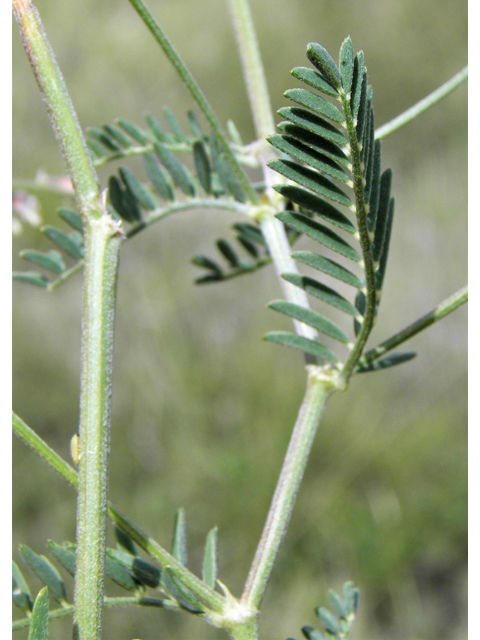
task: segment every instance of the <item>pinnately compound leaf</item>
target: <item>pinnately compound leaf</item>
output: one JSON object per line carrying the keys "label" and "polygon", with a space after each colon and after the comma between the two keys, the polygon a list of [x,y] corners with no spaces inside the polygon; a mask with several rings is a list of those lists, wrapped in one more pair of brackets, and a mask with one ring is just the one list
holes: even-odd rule
{"label": "pinnately compound leaf", "polygon": [[342,86],[345,93],[347,95],[351,92],[354,68],[354,51],[351,39],[349,35],[342,43],[340,51],[340,71]]}
{"label": "pinnately compound leaf", "polygon": [[338,361],[338,358],[331,351],[321,344],[313,340],[293,334],[293,333],[281,331],[274,331],[266,334],[263,339],[267,341],[275,342],[282,345],[292,347],[301,350],[306,353],[322,359],[323,360],[328,360],[334,363]]}
{"label": "pinnately compound leaf", "polygon": [[28,640],[48,640],[48,628],[49,596],[47,587],[43,587],[37,595],[33,609],[30,627],[28,636]]}
{"label": "pinnately compound leaf", "polygon": [[27,545],[21,545],[20,550],[27,564],[32,571],[39,578],[41,582],[47,586],[53,596],[60,602],[66,602],[67,597],[65,585],[58,571],[45,556],[37,555]]}
{"label": "pinnately compound leaf", "polygon": [[283,211],[275,216],[289,226],[313,239],[332,250],[356,262],[360,262],[361,258],[357,251],[352,247],[342,238],[329,228],[302,214],[288,211]]}
{"label": "pinnately compound leaf", "polygon": [[316,329],[322,333],[338,340],[343,343],[347,344],[351,341],[340,328],[334,323],[323,316],[305,307],[283,300],[277,300],[269,303],[269,307],[295,319],[307,325]]}
{"label": "pinnately compound leaf", "polygon": [[172,556],[184,565],[187,565],[187,554],[186,531],[185,510],[181,508],[177,510],[175,518],[173,539],[172,544]]}
{"label": "pinnately compound leaf", "polygon": [[206,540],[203,564],[202,578],[205,583],[213,589],[215,588],[217,576],[217,527],[214,527],[208,534]]}
{"label": "pinnately compound leaf", "polygon": [[310,43],[307,47],[307,56],[310,61],[325,77],[332,86],[339,90],[341,86],[341,75],[333,59],[323,46],[317,43]]}
{"label": "pinnately compound leaf", "polygon": [[404,362],[406,362],[414,358],[417,354],[414,352],[406,352],[404,353],[394,354],[374,361],[370,363],[359,366],[356,370],[357,373],[369,372],[383,369],[398,365]]}

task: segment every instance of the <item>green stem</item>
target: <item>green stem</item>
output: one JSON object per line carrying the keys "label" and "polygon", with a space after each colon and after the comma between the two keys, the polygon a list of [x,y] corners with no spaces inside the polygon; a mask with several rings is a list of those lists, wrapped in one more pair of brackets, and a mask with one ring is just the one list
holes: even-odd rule
{"label": "green stem", "polygon": [[324,407],[334,388],[334,383],[316,367],[310,367],[306,392],[284,461],[282,469],[257,551],[240,602],[251,609],[258,609],[272,571],[274,562],[291,517],[292,511]]}
{"label": "green stem", "polygon": [[25,48],[33,71],[45,100],[54,132],[67,165],[69,174],[73,184],[80,210],[84,216],[99,218],[101,214],[98,204],[99,190],[97,179],[78,120],[69,97],[63,78],[45,33],[38,12],[30,0],[13,0],[13,8]]}
{"label": "green stem", "polygon": [[[214,611],[221,611],[223,607],[223,599],[220,595],[210,588],[181,564],[159,544],[118,511],[115,506],[108,503],[108,518],[128,535],[145,551],[153,557],[157,559],[162,566],[169,566],[173,568],[181,581],[196,595]],[[77,472],[40,438],[41,437],[13,412],[12,417],[13,432],[17,435],[71,485],[75,488],[79,487]]]}
{"label": "green stem", "polygon": [[442,302],[434,309],[404,329],[367,352],[359,359],[358,364],[367,364],[372,362],[411,338],[418,333],[451,313],[468,300],[468,287],[466,286]]}
{"label": "green stem", "polygon": [[375,133],[375,139],[383,139],[407,124],[436,104],[452,92],[468,78],[468,65],[462,70],[433,92],[406,111],[381,127]]}
{"label": "green stem", "polygon": [[242,64],[244,77],[246,85],[257,138],[262,139],[275,133],[275,125],[264,71],[249,5],[247,0],[228,0]]}
{"label": "green stem", "polygon": [[108,492],[108,460],[111,398],[111,380],[115,303],[118,256],[121,240],[116,223],[106,214],[100,220],[88,220],[85,231],[85,276],[82,327],[82,362],[79,435],[80,439],[80,459],[78,485],[77,524],[77,545],[76,558],[74,640],[90,640],[101,638],[106,537],[106,523]]}
{"label": "green stem", "polygon": [[130,0],[130,2],[142,19],[162,48],[167,57],[173,65],[185,85],[196,102],[215,133],[224,151],[229,164],[239,180],[249,200],[253,203],[258,201],[257,195],[241,166],[237,160],[226,138],[226,135],[216,115],[193,77],[167,37],[151,13],[142,0]]}

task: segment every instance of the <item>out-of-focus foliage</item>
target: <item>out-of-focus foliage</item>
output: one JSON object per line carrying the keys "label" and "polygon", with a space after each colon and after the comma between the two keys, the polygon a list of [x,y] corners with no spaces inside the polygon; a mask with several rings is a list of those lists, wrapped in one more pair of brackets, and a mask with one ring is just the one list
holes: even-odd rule
{"label": "out-of-focus foliage", "polygon": [[[189,531],[189,565],[200,574],[206,533],[218,524],[219,575],[238,596],[255,549],[303,391],[304,375],[302,355],[261,342],[261,336],[279,324],[265,304],[281,292],[271,268],[208,288],[193,286],[199,271],[188,262],[193,254],[208,254],[216,237],[227,237],[235,216],[201,211],[169,218],[124,245],[121,254],[115,348],[110,490],[112,500],[142,527],[167,545],[176,508],[185,506]],[[466,433],[465,308],[411,341],[418,358],[392,371],[355,378],[346,394],[336,394],[327,408],[288,533],[264,603],[261,624],[267,638],[295,636],[328,590],[351,578],[361,589],[363,600],[355,632],[358,637],[383,638],[416,637],[455,640],[465,636],[466,510]],[[290,69],[303,63],[306,43],[316,41],[335,52],[347,33],[366,52],[378,127],[453,76],[466,62],[466,2],[446,1],[373,2],[293,0],[285,3],[262,0],[252,6],[275,110],[287,103],[281,94],[291,86]],[[382,143],[383,160],[395,172],[396,219],[376,338],[378,342],[409,323],[464,284],[466,268],[466,92],[464,86],[433,110]],[[100,125],[121,116],[139,123],[146,112],[160,116],[165,105],[182,115],[192,107],[185,90],[128,3],[110,0],[60,3],[38,0],[38,6],[83,126]],[[51,294],[17,282],[14,286],[14,409],[67,458],[69,442],[78,426],[81,275]],[[224,123],[231,117],[246,142],[253,134],[226,6],[222,2],[149,2]],[[74,494],[20,443],[15,442],[15,550],[21,541],[42,555],[45,539],[74,539]],[[14,176],[31,178],[39,167],[57,176],[65,171],[17,33],[14,37]],[[223,635],[198,621],[161,610],[106,611],[105,638],[217,638]],[[37,229],[24,228],[14,241],[14,256],[24,247],[49,250]],[[39,196],[44,224],[53,222],[56,207],[73,204],[66,198]],[[49,625],[52,640],[70,636],[67,621]],[[99,171],[104,187],[111,169]],[[310,247],[303,238],[297,249]]]}

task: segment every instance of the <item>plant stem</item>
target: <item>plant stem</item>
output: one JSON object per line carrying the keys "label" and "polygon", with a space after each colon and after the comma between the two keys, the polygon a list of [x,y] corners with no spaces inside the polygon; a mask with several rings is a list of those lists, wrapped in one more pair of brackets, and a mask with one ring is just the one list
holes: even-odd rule
{"label": "plant stem", "polygon": [[440,320],[468,301],[468,287],[465,286],[450,297],[442,302],[434,309],[404,329],[367,352],[359,359],[358,364],[366,364],[374,361],[389,351],[395,348],[429,326]]}
{"label": "plant stem", "polygon": [[258,139],[263,139],[275,132],[275,127],[267,85],[249,5],[247,0],[228,0],[237,41],[237,45],[240,55],[256,133]]}
{"label": "plant stem", "polygon": [[98,207],[99,189],[97,179],[78,120],[69,97],[64,81],[47,38],[37,10],[30,0],[13,0],[13,8],[26,52],[41,91],[44,97],[54,132],[67,165],[69,174],[74,187],[81,214],[99,218],[101,215]]}
{"label": "plant stem", "polygon": [[209,103],[198,85],[168,38],[142,0],[130,0],[130,2],[160,45],[199,107],[215,133],[222,147],[230,166],[239,180],[249,200],[253,203],[258,201],[257,195],[229,145],[223,128]]}
{"label": "plant stem", "polygon": [[381,127],[375,133],[375,139],[383,139],[410,122],[444,98],[448,95],[467,79],[468,75],[468,65],[462,69],[462,70],[433,92],[406,111]]}
{"label": "plant stem", "polygon": [[79,435],[80,439],[80,460],[78,482],[76,569],[75,580],[75,591],[74,640],[90,640],[101,638],[106,537],[106,523],[108,492],[108,463],[111,393],[111,379],[116,285],[118,256],[121,240],[116,223],[107,214],[99,220],[88,220],[85,231],[85,276],[82,328],[82,362]]}
{"label": "plant stem", "polygon": [[306,392],[289,445],[262,535],[240,602],[250,608],[258,608],[260,604],[272,571],[273,565],[288,525],[314,439],[326,401],[334,389],[334,384],[331,379],[321,373],[317,367],[309,367],[309,374]]}

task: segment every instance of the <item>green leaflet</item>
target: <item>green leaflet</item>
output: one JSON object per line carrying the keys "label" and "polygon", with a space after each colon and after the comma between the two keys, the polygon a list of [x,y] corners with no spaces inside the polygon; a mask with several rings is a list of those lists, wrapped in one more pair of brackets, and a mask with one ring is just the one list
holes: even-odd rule
{"label": "green leaflet", "polygon": [[135,556],[138,555],[138,552],[135,544],[133,540],[117,526],[115,526],[115,534],[117,541],[117,546],[120,551],[123,551]]}
{"label": "green leaflet", "polygon": [[110,151],[117,152],[121,150],[121,146],[107,133],[96,127],[89,127],[86,132],[91,136],[92,136],[101,143],[104,147]]}
{"label": "green leaflet", "polygon": [[374,261],[379,262],[382,252],[385,237],[388,219],[388,214],[390,203],[390,197],[392,178],[392,173],[391,169],[387,169],[381,176],[379,191],[379,201],[376,216],[373,245],[372,249]]}
{"label": "green leaflet", "polygon": [[273,342],[298,349],[313,356],[336,363],[339,359],[332,352],[321,344],[313,340],[299,336],[292,333],[280,331],[268,332],[263,338],[264,340]]}
{"label": "green leaflet", "polygon": [[22,250],[19,255],[24,259],[39,265],[52,271],[57,274],[61,273],[67,268],[59,252],[51,250],[47,253],[43,253],[35,250]]}
{"label": "green leaflet", "polygon": [[404,362],[406,362],[414,358],[417,354],[414,352],[406,352],[404,353],[394,354],[374,361],[367,364],[363,364],[356,368],[355,372],[358,373],[369,372],[383,369],[398,365]]}
{"label": "green leaflet", "polygon": [[320,299],[354,317],[359,315],[358,311],[351,303],[338,293],[332,289],[313,279],[299,274],[282,274],[282,277],[289,282],[301,288],[311,295]]}
{"label": "green leaflet", "polygon": [[48,615],[49,609],[48,588],[44,586],[38,593],[33,609],[30,627],[28,636],[28,640],[48,640]]}
{"label": "green leaflet", "polygon": [[316,614],[325,626],[326,631],[334,635],[338,634],[341,629],[340,625],[338,621],[334,615],[324,607],[318,607],[316,610]]}
{"label": "green leaflet", "polygon": [[186,566],[187,562],[186,524],[185,517],[185,512],[183,508],[179,508],[176,513],[174,527],[174,532],[172,544],[172,553],[173,557]]}
{"label": "green leaflet", "polygon": [[172,133],[174,139],[179,142],[183,142],[186,141],[186,137],[178,121],[173,113],[169,108],[165,107],[163,111],[165,119]]}
{"label": "green leaflet", "polygon": [[357,612],[359,605],[360,595],[360,591],[354,587],[353,582],[346,582],[343,589],[343,594],[348,615],[351,615]]}
{"label": "green leaflet", "polygon": [[69,548],[56,544],[53,540],[48,540],[46,544],[50,551],[61,565],[65,568],[68,573],[73,576],[75,575],[75,552],[74,548]]}
{"label": "green leaflet", "polygon": [[293,89],[285,92],[284,96],[295,102],[301,106],[308,108],[319,114],[320,116],[325,117],[337,123],[344,123],[344,118],[341,112],[330,102],[324,98],[313,92],[305,89]]}
{"label": "green leaflet", "polygon": [[357,117],[361,101],[362,91],[362,86],[365,78],[366,83],[366,76],[364,76],[364,53],[361,51],[356,54],[354,61],[354,68],[353,73],[351,95],[352,93],[351,106],[352,116]]}
{"label": "green leaflet", "polygon": [[122,187],[122,185],[116,176],[110,176],[108,183],[108,196],[111,204],[121,218],[131,223],[137,222],[141,220],[141,213],[135,198],[129,190]]}
{"label": "green leaflet", "polygon": [[379,139],[375,143],[374,148],[372,172],[369,191],[368,204],[368,211],[367,222],[369,231],[374,230],[376,222],[377,213],[379,205],[381,174],[381,144]]}
{"label": "green leaflet", "polygon": [[[356,295],[355,303],[355,307],[357,308],[362,319],[364,318],[366,307],[366,297],[363,291],[359,290]],[[355,336],[358,336],[361,330],[362,322],[356,319],[355,318],[354,324],[354,328]]]}
{"label": "green leaflet", "polygon": [[13,272],[12,277],[15,280],[27,283],[36,286],[44,288],[49,286],[50,282],[47,278],[40,274],[35,272]]}
{"label": "green leaflet", "polygon": [[187,118],[189,125],[194,137],[199,141],[202,141],[203,135],[200,125],[196,116],[193,111],[187,111]]}
{"label": "green leaflet", "polygon": [[376,283],[377,291],[381,292],[382,288],[386,269],[389,250],[390,240],[393,222],[394,212],[394,201],[393,197],[390,201],[389,205],[385,235],[378,267],[376,274]]}
{"label": "green leaflet", "polygon": [[268,163],[269,167],[275,170],[291,180],[318,194],[348,207],[352,205],[351,198],[331,181],[320,173],[289,160],[275,160]]}
{"label": "green leaflet", "polygon": [[333,59],[323,46],[317,43],[310,43],[307,47],[307,56],[310,61],[320,72],[332,86],[339,90],[341,86],[341,75]]}
{"label": "green leaflet", "polygon": [[342,238],[329,228],[302,214],[287,211],[276,214],[276,217],[286,224],[332,250],[354,261],[359,262],[361,258],[357,251],[352,247]]}
{"label": "green leaflet", "polygon": [[346,146],[348,141],[344,134],[339,131],[335,126],[310,111],[297,107],[283,107],[277,112],[283,117],[295,124],[325,139],[342,146]]}
{"label": "green leaflet", "polygon": [[305,145],[301,142],[292,137],[284,135],[277,135],[267,138],[268,142],[281,151],[291,156],[297,160],[303,162],[333,178],[339,179],[346,183],[350,180],[350,177],[344,169],[328,156],[317,151]]}
{"label": "green leaflet", "polygon": [[[139,127],[132,123],[124,119],[117,119],[116,124],[129,134],[133,140],[141,145],[146,145],[149,141],[147,136],[141,131]],[[148,122],[148,115],[147,120]]]}
{"label": "green leaflet", "polygon": [[175,201],[175,191],[164,171],[152,154],[145,154],[143,158],[149,178],[150,179],[155,190],[162,198],[168,201]]}
{"label": "green leaflet", "polygon": [[82,235],[75,231],[68,235],[59,229],[47,225],[42,230],[51,240],[75,259],[82,259],[84,254],[83,247],[83,240]]}
{"label": "green leaflet", "polygon": [[311,310],[296,304],[281,300],[277,300],[269,303],[269,307],[288,316],[296,319],[343,343],[347,344],[351,341],[340,328],[334,323],[323,316]]}
{"label": "green leaflet", "polygon": [[332,608],[338,616],[342,619],[346,620],[349,613],[345,604],[338,594],[333,590],[331,588],[327,594],[328,599],[330,604]]}
{"label": "green leaflet", "polygon": [[226,259],[232,267],[236,268],[240,266],[239,257],[228,242],[222,239],[221,239],[216,242],[218,248],[222,254]]}
{"label": "green leaflet", "polygon": [[160,125],[156,118],[150,114],[146,116],[147,125],[148,124],[154,137],[161,143],[172,142],[172,137],[167,134]]}
{"label": "green leaflet", "polygon": [[290,122],[281,122],[277,127],[288,136],[297,140],[335,161],[344,165],[351,169],[350,161],[345,152],[332,142],[304,128]]}
{"label": "green leaflet", "polygon": [[158,206],[158,204],[145,186],[140,183],[131,170],[126,167],[121,167],[119,170],[120,175],[124,184],[131,195],[140,205],[143,208],[147,210],[155,210]]}
{"label": "green leaflet", "polygon": [[291,72],[292,75],[298,79],[301,80],[310,86],[328,95],[338,97],[339,93],[335,87],[334,87],[317,71],[313,69],[304,67],[296,67]]}
{"label": "green leaflet", "polygon": [[311,252],[303,251],[292,253],[292,257],[297,260],[324,273],[355,287],[359,289],[363,287],[364,285],[358,277],[342,266],[332,260]]}
{"label": "green leaflet", "polygon": [[170,174],[175,184],[188,196],[195,196],[195,186],[186,168],[181,165],[175,157],[161,142],[155,141],[154,144],[154,149],[158,158]]}
{"label": "green leaflet", "polygon": [[107,576],[117,584],[128,591],[135,592],[139,592],[139,584],[142,584],[135,576],[133,570],[126,568],[123,562],[111,555],[110,554],[110,550],[107,549],[105,561],[105,571]]}
{"label": "green leaflet", "polygon": [[302,627],[302,632],[305,637],[308,640],[326,640],[324,635],[314,628],[309,625],[306,625]]}
{"label": "green leaflet", "polygon": [[288,200],[311,212],[316,214],[332,224],[352,234],[356,232],[356,228],[349,219],[335,207],[324,199],[300,187],[293,185],[276,185],[274,188]]}
{"label": "green leaflet", "polygon": [[118,550],[108,549],[107,552],[108,557],[118,562],[122,565],[127,568],[131,576],[140,583],[152,588],[156,588],[160,585],[162,577],[162,573],[159,568],[147,562],[136,556]]}
{"label": "green leaflet", "polygon": [[202,578],[205,583],[213,589],[215,588],[217,576],[217,527],[213,527],[207,535],[205,547],[204,557],[202,571]]}
{"label": "green leaflet", "polygon": [[221,278],[223,272],[220,266],[215,262],[209,258],[205,256],[201,255],[196,255],[191,259],[192,263],[199,267],[203,267],[210,270],[214,272],[218,277],[217,279]]}
{"label": "green leaflet", "polygon": [[162,575],[162,586],[169,595],[176,600],[180,607],[187,610],[192,613],[203,613],[203,608],[201,604],[194,594],[183,585],[177,577],[171,567],[166,567]]}
{"label": "green leaflet", "polygon": [[58,211],[58,215],[68,224],[76,230],[83,234],[83,225],[81,215],[76,211],[65,207],[61,207]]}
{"label": "green leaflet", "polygon": [[20,550],[23,557],[28,566],[43,584],[47,586],[51,594],[61,603],[65,603],[67,599],[65,584],[57,570],[45,556],[37,555],[27,545],[21,545]]}
{"label": "green leaflet", "polygon": [[131,141],[127,138],[119,128],[113,125],[107,124],[103,126],[103,128],[110,138],[116,141],[122,147],[126,148],[130,148],[132,145]]}
{"label": "green leaflet", "polygon": [[207,194],[211,194],[212,182],[212,173],[209,162],[204,143],[198,140],[193,143],[194,164],[196,168],[197,176],[202,187]]}
{"label": "green leaflet", "polygon": [[348,95],[350,92],[352,87],[354,68],[354,51],[351,39],[349,35],[342,43],[340,51],[340,69],[341,81],[344,92]]}
{"label": "green leaflet", "polygon": [[29,588],[17,564],[12,560],[12,599],[14,604],[24,612],[28,612],[32,611],[33,603]]}

